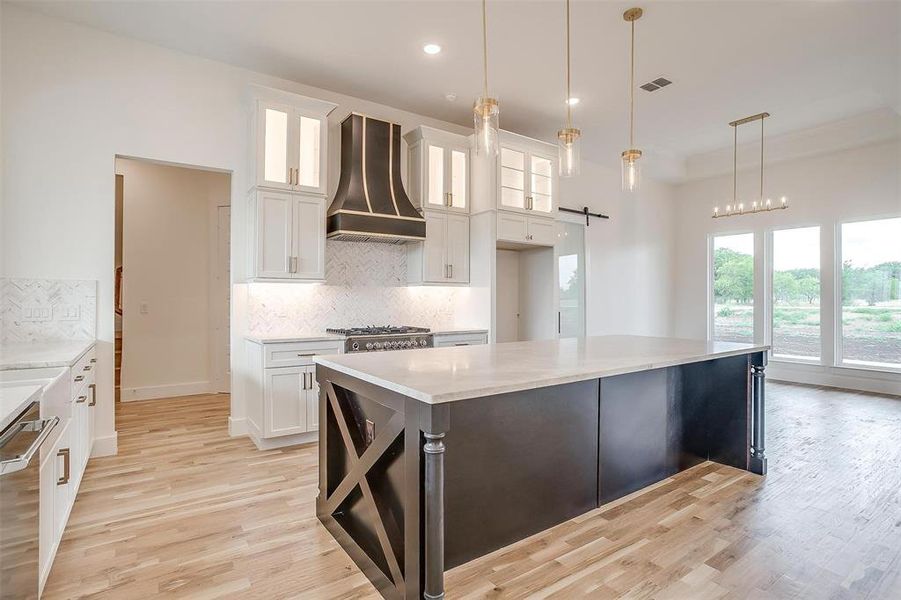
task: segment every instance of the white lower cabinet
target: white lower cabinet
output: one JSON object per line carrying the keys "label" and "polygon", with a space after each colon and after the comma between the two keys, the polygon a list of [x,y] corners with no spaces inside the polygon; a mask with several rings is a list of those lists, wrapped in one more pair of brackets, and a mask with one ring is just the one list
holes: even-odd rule
{"label": "white lower cabinet", "polygon": [[53,442],[46,450],[42,449],[40,470],[39,543],[39,588],[43,589],[65,529],[85,470],[93,447],[96,392],[94,369],[96,364],[95,350],[92,346],[70,369],[66,379],[70,400],[67,418],[61,419],[57,427],[59,433],[51,433]]}
{"label": "white lower cabinet", "polygon": [[313,441],[318,438],[319,416],[319,387],[316,381],[313,357],[319,354],[338,354],[343,350],[343,344],[341,340],[276,342],[269,343],[248,339],[246,343],[246,355],[248,367],[247,404],[247,417],[248,433],[260,450]]}
{"label": "white lower cabinet", "polygon": [[519,245],[554,246],[557,239],[556,222],[553,218],[531,216],[509,212],[498,211],[497,218],[497,237],[499,241],[509,242]]}
{"label": "white lower cabinet", "polygon": [[488,331],[474,331],[472,332],[449,332],[445,333],[437,332],[433,334],[434,348],[444,347],[465,346],[488,344]]}

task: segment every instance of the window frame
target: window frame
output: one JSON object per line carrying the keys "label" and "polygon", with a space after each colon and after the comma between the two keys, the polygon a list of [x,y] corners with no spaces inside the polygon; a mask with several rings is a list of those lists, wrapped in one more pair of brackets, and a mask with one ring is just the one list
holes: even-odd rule
{"label": "window frame", "polygon": [[[766,342],[770,347],[768,351],[769,360],[782,363],[814,365],[825,365],[825,340],[823,324],[825,321],[824,316],[828,319],[830,315],[824,315],[825,306],[824,297],[828,292],[825,288],[823,274],[823,234],[824,226],[817,223],[803,223],[769,228],[765,230],[766,242],[765,268],[766,278],[766,290],[765,301],[767,305],[767,317],[765,321],[766,335]],[[818,357],[809,357],[777,355],[774,350],[773,336],[774,294],[774,280],[775,264],[774,241],[775,233],[779,231],[788,231],[798,229],[808,229],[814,227],[818,228],[819,248],[820,254],[819,261],[820,283],[820,318],[819,333],[820,349]]]}

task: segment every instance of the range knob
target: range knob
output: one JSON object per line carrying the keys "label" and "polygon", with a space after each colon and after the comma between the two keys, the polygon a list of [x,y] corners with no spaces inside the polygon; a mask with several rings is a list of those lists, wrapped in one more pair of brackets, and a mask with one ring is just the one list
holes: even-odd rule
{"label": "range knob", "polygon": [[427,342],[425,338],[421,339],[419,343],[421,347],[425,347],[427,346]]}
{"label": "range knob", "polygon": [[373,343],[371,342],[367,342],[365,345],[366,350],[372,350],[373,348]]}
{"label": "range knob", "polygon": [[379,342],[375,342],[373,346],[375,350],[380,350],[382,346],[383,345]]}
{"label": "range knob", "polygon": [[357,351],[361,348],[360,347],[358,342],[353,342],[352,345],[352,349],[353,351]]}

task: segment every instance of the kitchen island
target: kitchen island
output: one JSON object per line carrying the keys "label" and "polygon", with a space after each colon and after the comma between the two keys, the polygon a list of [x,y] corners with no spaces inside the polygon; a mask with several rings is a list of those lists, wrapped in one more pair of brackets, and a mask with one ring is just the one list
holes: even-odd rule
{"label": "kitchen island", "polygon": [[444,571],[584,513],[709,459],[759,474],[766,474],[763,413],[766,346],[633,336],[606,336],[477,346],[316,357],[316,376],[320,386],[320,449],[318,517],[385,598],[442,598]]}

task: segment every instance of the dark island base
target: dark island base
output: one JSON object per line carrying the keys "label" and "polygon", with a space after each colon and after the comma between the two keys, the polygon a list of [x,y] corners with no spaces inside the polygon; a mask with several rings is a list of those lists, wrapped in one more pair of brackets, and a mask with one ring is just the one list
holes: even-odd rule
{"label": "dark island base", "polygon": [[708,459],[760,474],[765,474],[762,413],[764,353],[752,354],[437,405],[428,405],[321,366],[316,369],[320,385],[320,494],[317,504],[318,517],[386,598],[442,598],[444,571],[577,516]]}

